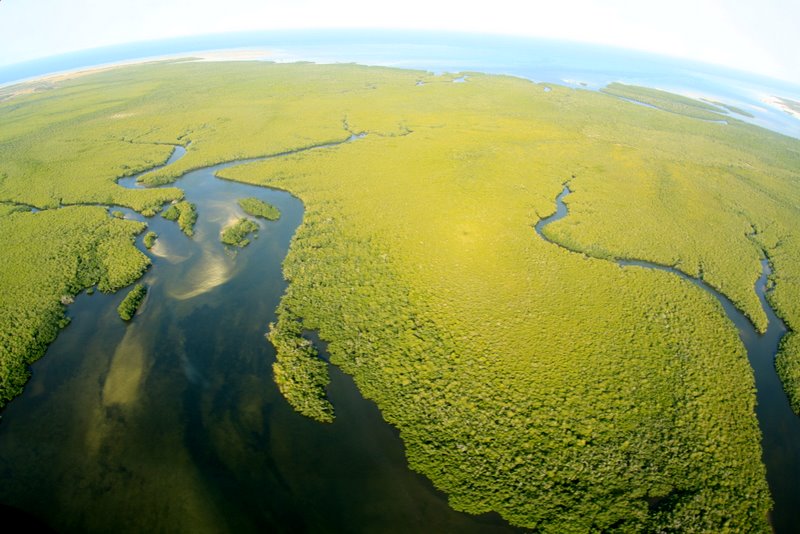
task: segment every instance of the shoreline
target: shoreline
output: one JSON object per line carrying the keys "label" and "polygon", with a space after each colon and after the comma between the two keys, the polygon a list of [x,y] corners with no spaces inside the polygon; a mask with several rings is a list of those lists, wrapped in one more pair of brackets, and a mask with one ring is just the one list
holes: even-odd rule
{"label": "shoreline", "polygon": [[[418,69],[436,73],[470,71],[514,76],[538,83],[551,83],[567,87],[597,91],[613,81],[663,90],[695,99],[710,99],[748,110],[756,117],[735,117],[739,120],[794,138],[800,138],[797,121],[800,117],[800,113],[792,113],[772,100],[774,94],[800,95],[783,84],[768,86],[745,77],[727,77],[728,81],[735,81],[753,89],[743,88],[741,92],[729,93],[720,79],[707,84],[701,80],[698,87],[683,72],[680,76],[665,66],[667,74],[672,72],[673,81],[664,86],[662,77],[653,78],[649,68],[635,63],[630,73],[602,79],[593,71],[574,67],[550,72],[551,66],[528,61],[515,55],[509,56],[519,62],[514,66],[498,70],[472,62],[464,63],[464,59],[457,52],[449,62],[435,54],[432,58],[421,55],[416,48],[410,50],[408,55],[400,55],[390,52],[373,55],[350,50],[345,42],[345,52],[335,53],[317,43],[308,48],[308,43],[298,43],[291,41],[268,44],[260,42],[245,44],[238,48],[228,48],[226,43],[216,41],[207,48],[200,44],[193,50],[160,54],[158,50],[148,49],[151,55],[130,59],[85,65],[0,83],[0,103],[19,96],[48,90],[68,79],[121,66],[137,65],[158,61],[195,61],[199,62],[264,60],[280,63],[288,63],[301,61],[322,64],[350,63],[408,69]],[[498,44],[497,52],[508,51]]]}
{"label": "shoreline", "polygon": [[796,119],[800,120],[800,111],[792,107],[787,101],[788,99],[776,96],[766,96],[762,97],[761,101],[768,105],[778,109],[786,113]]}
{"label": "shoreline", "polygon": [[17,96],[34,93],[53,88],[56,84],[83,76],[111,70],[122,67],[162,62],[206,62],[229,61],[265,61],[277,54],[272,49],[224,49],[152,56],[81,67],[54,72],[4,83],[0,83],[0,102],[8,100]]}

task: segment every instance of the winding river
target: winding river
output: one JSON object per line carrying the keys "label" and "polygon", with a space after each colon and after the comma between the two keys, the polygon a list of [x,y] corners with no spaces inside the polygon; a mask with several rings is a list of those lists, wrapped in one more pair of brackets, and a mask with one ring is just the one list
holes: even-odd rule
{"label": "winding river", "polygon": [[[188,238],[173,223],[156,216],[146,222],[160,237],[151,251],[144,250],[140,236],[136,244],[154,260],[143,281],[150,289],[138,315],[128,325],[119,319],[115,309],[126,293],[79,295],[67,311],[73,321],[50,346],[46,355],[32,366],[33,376],[23,394],[6,407],[0,427],[0,502],[5,518],[25,512],[62,532],[393,532],[516,532],[496,514],[474,516],[454,511],[426,478],[409,470],[399,433],[384,421],[375,404],[362,398],[350,377],[331,365],[329,395],[338,415],[334,424],[320,424],[295,413],[281,397],[272,379],[273,347],[263,336],[286,286],[280,266],[303,215],[303,203],[286,192],[217,179],[214,174],[242,160],[189,172],[176,183],[199,211],[194,238]],[[233,250],[220,244],[219,232],[230,221],[244,215],[235,200],[253,196],[277,206],[283,214],[277,222],[262,222],[258,238],[242,250]],[[185,148],[176,147],[167,165],[183,156]],[[135,187],[138,176],[120,180],[122,186]],[[125,209],[125,217],[144,221],[138,213]]]}
{"label": "winding river", "polygon": [[[728,298],[700,279],[692,277],[672,267],[640,260],[626,259],[617,259],[616,263],[624,268],[636,267],[666,271],[688,281],[714,296],[731,322],[736,326],[754,372],[757,395],[756,413],[762,433],[762,452],[767,471],[767,478],[774,501],[771,520],[776,533],[796,532],[800,502],[800,491],[797,486],[800,476],[800,419],[792,411],[774,366],[774,361],[780,341],[786,331],[784,323],[775,313],[766,298],[768,277],[771,271],[768,259],[762,259],[762,273],[755,285],[755,290],[769,321],[767,331],[761,335],[742,312],[736,308]],[[535,226],[536,233],[547,242],[566,248],[547,237],[543,231],[546,226],[567,216],[569,211],[563,199],[572,192],[567,184],[556,198],[557,209],[554,214],[539,221]]]}
{"label": "winding river", "polygon": [[[515,532],[496,514],[472,516],[452,510],[427,479],[408,469],[401,440],[372,402],[363,399],[351,379],[332,365],[329,395],[338,412],[336,422],[326,426],[297,415],[281,397],[270,376],[275,351],[263,336],[285,289],[281,265],[304,210],[301,202],[286,192],[217,179],[216,172],[254,159],[221,164],[187,173],[176,183],[199,209],[194,238],[185,237],[174,223],[155,217],[146,222],[160,237],[151,251],[139,248],[151,256],[154,265],[142,279],[151,289],[139,315],[128,325],[119,320],[115,309],[125,294],[81,294],[68,309],[72,322],[33,366],[33,377],[22,395],[6,407],[0,428],[0,498],[5,516],[22,510],[60,531],[191,531],[362,532],[366,531]],[[767,332],[761,336],[723,294],[671,267],[635,260],[618,260],[619,266],[666,270],[713,294],[739,331],[755,373],[764,458],[775,505],[772,518],[777,532],[792,532],[800,496],[794,485],[800,478],[800,419],[792,413],[774,369],[773,359],[785,328],[766,301],[768,261],[755,287],[770,322]],[[277,222],[260,222],[259,236],[245,249],[235,251],[220,244],[219,233],[226,224],[243,215],[235,200],[252,195],[279,207],[283,215]],[[563,199],[571,192],[566,185],[557,198],[557,212],[535,225],[537,233],[551,244],[542,229],[569,214]],[[178,145],[165,166],[184,156],[186,150]],[[140,175],[120,180],[120,185],[134,188]],[[124,209],[127,218],[144,220],[138,213]],[[334,143],[306,149],[327,149]]]}

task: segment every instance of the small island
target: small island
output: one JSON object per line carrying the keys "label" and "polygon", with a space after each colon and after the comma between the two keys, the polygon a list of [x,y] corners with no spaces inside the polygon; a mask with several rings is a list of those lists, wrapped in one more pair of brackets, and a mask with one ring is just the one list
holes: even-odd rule
{"label": "small island", "polygon": [[238,246],[236,247],[242,248],[246,246],[250,243],[249,234],[256,232],[259,229],[258,224],[251,220],[246,218],[241,218],[231,225],[227,226],[222,232],[220,237],[222,242],[227,245]]}
{"label": "small island", "polygon": [[177,221],[179,228],[188,236],[193,236],[194,232],[194,225],[197,219],[196,205],[187,201],[181,201],[173,204],[161,214],[163,218],[173,221]]}
{"label": "small island", "polygon": [[249,197],[247,198],[239,199],[238,202],[239,206],[249,215],[262,218],[267,220],[274,221],[279,219],[281,214],[279,209],[272,205],[254,197]]}
{"label": "small island", "polygon": [[144,245],[147,249],[151,249],[155,244],[158,237],[157,233],[153,231],[150,231],[144,236],[143,241]]}
{"label": "small island", "polygon": [[[375,424],[391,423],[402,443],[400,463],[427,477],[463,512],[494,512],[523,529],[558,532],[674,530],[768,532],[770,516],[794,526],[797,492],[770,493],[766,474],[777,473],[791,488],[795,457],[780,452],[800,429],[773,373],[769,390],[755,388],[756,379],[774,366],[748,363],[774,357],[791,399],[800,399],[800,271],[798,141],[740,121],[709,103],[647,89],[611,85],[614,95],[549,84],[550,93],[524,79],[473,74],[461,85],[431,74],[352,65],[229,64],[177,62],[83,77],[41,99],[24,97],[0,107],[4,153],[0,214],[0,404],[22,392],[30,367],[65,324],[64,303],[85,289],[132,291],[118,312],[132,319],[146,289],[132,286],[152,261],[135,246],[147,223],[110,216],[109,205],[140,211],[155,205],[189,234],[198,208],[216,229],[183,241],[186,262],[155,261],[166,294],[119,340],[99,326],[83,341],[75,327],[64,336],[92,358],[65,388],[36,397],[26,433],[1,442],[23,444],[3,450],[6,502],[37,502],[36,487],[120,488],[108,497],[82,491],[63,505],[42,500],[57,527],[77,525],[92,501],[92,530],[111,530],[142,514],[141,530],[167,530],[186,521],[186,509],[166,501],[170,514],[148,512],[165,497],[193,492],[192,509],[218,503],[191,485],[209,473],[184,460],[187,431],[225,464],[246,466],[243,485],[231,469],[230,486],[273,488],[257,474],[271,450],[248,446],[252,437],[267,445],[291,417],[228,417],[227,396],[191,381],[187,359],[157,356],[160,348],[196,356],[197,372],[230,393],[238,412],[272,403],[271,377],[288,405],[304,416],[328,423],[355,404],[335,403],[342,370],[379,413]],[[173,178],[190,168],[231,181],[222,199],[184,179],[184,187],[126,189],[107,178],[149,168],[167,155],[163,145],[119,139],[182,142],[194,138],[192,158],[158,172]],[[248,195],[272,199],[252,186],[275,188],[294,196],[281,214],[283,230],[259,236],[262,251],[247,250],[248,259],[219,253],[227,245],[246,246],[261,222],[231,205]],[[72,415],[97,414],[74,428],[93,432],[91,451],[69,446],[54,461],[36,462],[25,446],[47,424],[64,431],[52,438],[73,441]],[[129,480],[130,453],[147,453],[154,445],[176,466],[175,482],[162,483],[161,461]],[[249,357],[265,349],[255,309],[275,314],[267,335],[275,350],[274,361]],[[129,414],[174,436],[149,443],[136,426],[114,422]],[[738,332],[776,331],[757,351]],[[327,343],[332,368],[303,334],[311,330]],[[33,388],[48,383],[57,366],[41,365]],[[111,299],[97,296],[83,308],[101,314]],[[771,305],[789,330],[780,344]],[[189,387],[196,410],[179,411]],[[352,444],[330,440],[332,456]],[[326,437],[304,425],[311,444]],[[69,356],[73,347],[59,342],[54,348]],[[769,413],[762,439],[758,416]],[[221,411],[202,399],[222,398]],[[775,285],[764,305],[764,284]],[[621,266],[613,258],[637,259]],[[252,499],[268,500],[267,489]]]}
{"label": "small island", "polygon": [[140,284],[136,284],[129,292],[117,308],[120,318],[126,321],[131,321],[142,301],[146,295],[147,291],[146,287]]}

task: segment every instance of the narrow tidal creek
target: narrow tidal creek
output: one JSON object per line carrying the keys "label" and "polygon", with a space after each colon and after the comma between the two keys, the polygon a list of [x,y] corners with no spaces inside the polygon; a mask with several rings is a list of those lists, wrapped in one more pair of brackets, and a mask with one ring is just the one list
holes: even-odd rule
{"label": "narrow tidal creek", "polygon": [[[762,274],[755,285],[755,290],[769,321],[768,330],[760,335],[751,322],[728,298],[700,279],[692,277],[672,267],[635,259],[615,259],[616,263],[624,268],[635,267],[667,271],[697,286],[716,298],[730,321],[736,326],[754,372],[757,395],[756,413],[762,433],[762,457],[767,469],[767,478],[775,505],[770,517],[776,533],[796,532],[798,513],[800,509],[800,491],[797,484],[800,479],[800,418],[795,415],[784,392],[774,364],[780,341],[786,331],[786,326],[776,314],[766,299],[768,277],[772,271],[767,259],[762,260]],[[556,199],[557,211],[551,216],[540,220],[535,226],[536,233],[546,241],[558,246],[563,246],[547,237],[543,232],[546,226],[567,216],[569,211],[563,199],[572,192],[566,184]]]}

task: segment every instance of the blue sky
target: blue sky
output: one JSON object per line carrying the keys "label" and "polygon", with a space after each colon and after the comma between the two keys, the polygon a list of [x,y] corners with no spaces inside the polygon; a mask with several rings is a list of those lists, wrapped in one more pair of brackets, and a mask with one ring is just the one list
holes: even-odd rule
{"label": "blue sky", "polygon": [[402,28],[456,30],[553,38],[617,46],[723,65],[800,83],[800,1],[796,0],[549,0],[497,0],[476,2],[472,0],[404,0],[400,3],[368,0],[0,0],[0,66],[86,48],[161,38],[234,31],[303,28]]}

